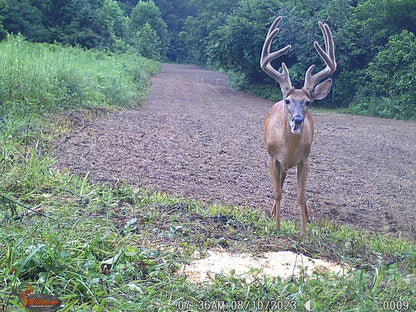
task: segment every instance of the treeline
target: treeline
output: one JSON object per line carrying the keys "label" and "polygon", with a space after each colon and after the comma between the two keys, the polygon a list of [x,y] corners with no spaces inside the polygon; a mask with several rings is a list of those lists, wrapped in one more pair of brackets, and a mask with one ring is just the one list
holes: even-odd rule
{"label": "treeline", "polygon": [[331,96],[315,105],[337,108],[347,108],[356,113],[407,119],[416,119],[416,92],[414,87],[416,74],[416,0],[333,0],[325,1],[307,0],[157,0],[151,1],[119,0],[0,0],[0,14],[3,27],[3,37],[10,33],[21,33],[31,41],[54,42],[119,52],[132,51],[148,58],[185,63],[204,64],[227,71],[230,83],[237,87],[273,98],[278,98],[280,92],[274,81],[261,71],[259,64],[260,51],[269,26],[276,16],[284,15],[274,49],[291,43],[292,49],[280,60],[276,60],[276,68],[282,60],[288,65],[294,85],[299,86],[303,83],[304,73],[310,64],[315,63],[318,71],[323,64],[313,47],[313,41],[324,42],[317,23],[320,19],[329,24],[334,36],[338,68],[334,76],[334,86]]}
{"label": "treeline", "polygon": [[101,0],[0,0],[0,19],[2,26],[0,32],[0,38],[5,38],[7,33],[16,34],[21,34],[31,41],[52,43],[57,42],[70,45],[124,53],[133,51],[148,58],[157,59],[166,54],[169,47],[166,43],[168,39],[167,26],[163,20],[159,8],[152,2]]}

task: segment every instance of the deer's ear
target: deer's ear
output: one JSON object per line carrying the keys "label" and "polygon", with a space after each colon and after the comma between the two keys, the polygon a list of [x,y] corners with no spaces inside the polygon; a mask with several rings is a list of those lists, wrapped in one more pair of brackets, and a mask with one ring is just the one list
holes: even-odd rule
{"label": "deer's ear", "polygon": [[312,100],[321,100],[325,98],[329,93],[330,90],[332,86],[332,79],[328,79],[314,87],[313,91],[311,92],[311,96]]}

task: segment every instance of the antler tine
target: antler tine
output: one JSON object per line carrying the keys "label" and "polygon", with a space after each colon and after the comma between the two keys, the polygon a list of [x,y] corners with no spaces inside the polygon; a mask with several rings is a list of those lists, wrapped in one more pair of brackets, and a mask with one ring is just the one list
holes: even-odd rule
{"label": "antler tine", "polygon": [[277,28],[278,23],[281,21],[282,17],[278,16],[274,21],[270,27],[266,38],[263,47],[260,60],[260,66],[268,75],[274,79],[279,83],[283,93],[284,94],[292,87],[290,79],[288,70],[285,64],[282,62],[282,73],[272,67],[271,62],[275,59],[286,53],[291,48],[291,44],[277,51],[270,53],[271,45],[272,41],[279,31],[279,28]]}
{"label": "antler tine", "polygon": [[333,39],[331,31],[329,27],[326,23],[319,22],[318,24],[323,34],[325,42],[325,52],[321,47],[318,42],[315,41],[314,44],[316,50],[326,64],[325,68],[312,76],[312,72],[316,65],[311,65],[306,72],[305,76],[305,80],[304,87],[307,91],[312,91],[315,86],[321,81],[325,78],[332,74],[335,70],[337,66],[335,58],[335,48]]}

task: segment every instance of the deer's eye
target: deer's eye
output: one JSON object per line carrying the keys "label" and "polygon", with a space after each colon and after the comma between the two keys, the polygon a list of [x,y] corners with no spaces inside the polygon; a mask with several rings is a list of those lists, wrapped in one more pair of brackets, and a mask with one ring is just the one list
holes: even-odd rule
{"label": "deer's eye", "polygon": [[305,100],[305,105],[309,106],[310,102],[308,99],[306,102]]}
{"label": "deer's eye", "polygon": [[290,102],[287,98],[285,101],[286,104],[290,104]]}

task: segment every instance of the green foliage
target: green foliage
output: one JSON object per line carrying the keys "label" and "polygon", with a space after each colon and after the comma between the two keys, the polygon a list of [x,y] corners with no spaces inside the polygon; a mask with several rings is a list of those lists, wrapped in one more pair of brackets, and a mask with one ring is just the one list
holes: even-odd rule
{"label": "green foliage", "polygon": [[40,1],[38,6],[34,1],[27,0],[23,1],[7,0],[6,4],[1,13],[2,17],[3,24],[6,28],[8,32],[17,34],[20,33],[30,33],[32,38],[35,40],[44,40],[48,36],[47,31],[42,23],[42,13],[40,9],[46,1]]}
{"label": "green foliage", "polygon": [[33,44],[26,41],[20,36],[11,36],[8,40],[0,43],[0,103],[1,101],[0,116],[12,112],[18,112],[25,115],[25,111],[32,113],[36,111],[40,113],[94,105],[109,105],[113,103],[122,106],[135,106],[147,87],[148,78],[151,73],[155,72],[157,65],[134,54],[124,54],[117,57],[113,57],[102,52],[86,51],[79,48],[63,47],[59,45]]}
{"label": "green foliage", "polygon": [[137,31],[135,35],[136,40],[132,44],[136,51],[141,55],[148,58],[154,59],[161,55],[162,46],[163,44],[156,32],[147,22],[146,24]]}
{"label": "green foliage", "polygon": [[3,22],[3,18],[4,14],[7,9],[7,1],[5,0],[0,0],[0,41],[4,40],[7,36],[8,34],[6,30],[4,29]]}
{"label": "green foliage", "polygon": [[[239,7],[233,11],[233,13],[227,17],[225,25],[221,26],[210,34],[208,38],[209,42],[207,51],[209,62],[228,71],[232,72],[239,77],[240,82],[238,86],[243,88],[259,80],[264,77],[259,65],[259,57],[261,53],[262,44],[265,36],[264,27],[270,19],[270,16],[276,16],[276,11],[279,7],[279,1],[241,1]],[[263,14],[268,11],[270,14]]]}
{"label": "green foliage", "polygon": [[163,20],[167,23],[170,44],[167,53],[167,57],[169,61],[184,62],[187,60],[189,51],[185,44],[186,39],[185,32],[183,32],[185,21],[188,16],[195,16],[197,13],[196,6],[198,1],[180,0],[154,0],[155,3],[161,11]]}
{"label": "green foliage", "polygon": [[360,91],[360,97],[352,108],[355,113],[367,113],[384,117],[406,119],[416,119],[416,91],[414,87],[416,74],[416,35],[404,29],[400,34],[391,36],[385,47],[381,51],[377,53],[373,61],[369,63],[364,78],[365,83]]}
{"label": "green foliage", "polygon": [[208,39],[208,38],[212,32],[225,23],[227,17],[238,4],[238,2],[231,0],[226,0],[219,2],[214,0],[208,1],[198,0],[200,1],[190,1],[195,6],[196,10],[195,14],[187,17],[184,23],[183,30],[180,34],[180,37],[187,51],[187,61],[198,64],[207,64],[208,60],[207,51],[212,43]]}
{"label": "green foliage", "polygon": [[153,1],[148,2],[140,1],[133,9],[131,13],[129,25],[132,33],[134,34],[130,43],[144,56],[152,58],[157,58],[157,56],[165,56],[169,45],[168,38],[167,26],[162,18],[159,8],[155,5]]}
{"label": "green foliage", "polygon": [[104,41],[101,48],[107,49],[111,51],[120,52],[125,52],[128,50],[126,44],[124,40],[129,34],[128,25],[127,27],[128,19],[124,15],[124,13],[119,6],[117,1],[111,0],[105,0],[103,7],[98,10],[97,14],[97,18],[101,21],[102,25],[102,36],[104,37]]}
{"label": "green foliage", "polygon": [[[8,32],[15,34],[22,34],[31,41],[52,43],[56,41],[74,46],[78,45],[89,49],[93,48],[122,53],[132,51],[139,53],[146,49],[148,42],[137,37],[138,33],[146,37],[154,36],[156,30],[158,38],[153,40],[158,42],[155,52],[150,55],[155,59],[165,56],[168,45],[168,37],[166,25],[160,15],[159,9],[151,2],[140,1],[133,9],[132,3],[123,3],[113,0],[83,0],[53,1],[45,0],[39,1],[27,0],[23,1],[13,0],[3,0],[5,4],[0,3],[0,19]],[[0,40],[4,37],[5,32],[0,25]],[[144,45],[139,46],[138,40]],[[148,23],[151,27],[144,26]],[[128,11],[123,11],[121,7]]]}
{"label": "green foliage", "polygon": [[[390,100],[386,98],[376,99],[377,98],[369,99],[365,96],[368,92],[367,79],[372,75],[366,71],[369,63],[373,61],[377,54],[384,49],[390,37],[400,33],[404,30],[414,33],[416,22],[416,2],[409,0],[400,1],[388,0],[379,1],[371,0],[359,1],[356,7],[351,7],[351,15],[345,22],[344,26],[339,29],[336,40],[337,51],[342,53],[338,63],[340,68],[337,87],[339,97],[345,104],[342,106],[347,106],[353,103],[353,111],[363,113],[375,115],[380,115],[393,117],[395,114],[377,113],[384,111]],[[407,117],[401,116],[396,118],[412,118],[411,114]]]}

